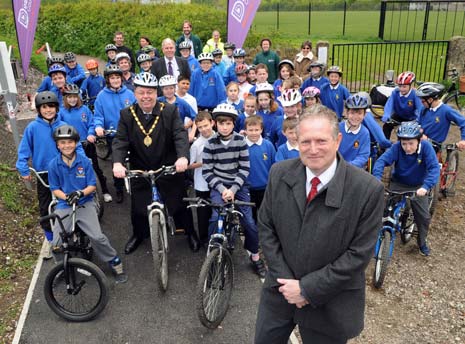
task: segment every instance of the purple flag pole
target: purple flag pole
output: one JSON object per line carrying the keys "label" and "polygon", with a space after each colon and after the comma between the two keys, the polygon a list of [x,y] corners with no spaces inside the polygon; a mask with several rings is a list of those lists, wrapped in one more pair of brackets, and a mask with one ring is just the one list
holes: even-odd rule
{"label": "purple flag pole", "polygon": [[18,44],[21,58],[23,75],[25,80],[27,79],[28,70],[30,61],[36,28],[40,4],[40,0],[12,0]]}
{"label": "purple flag pole", "polygon": [[228,16],[227,20],[228,26],[228,41],[234,43],[238,47],[242,47],[254,18],[257,10],[260,4],[260,0],[229,0],[228,11]]}

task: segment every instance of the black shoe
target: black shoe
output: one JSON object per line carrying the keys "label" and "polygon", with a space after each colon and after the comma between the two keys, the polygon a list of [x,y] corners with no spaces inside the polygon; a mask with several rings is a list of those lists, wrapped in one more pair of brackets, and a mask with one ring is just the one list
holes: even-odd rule
{"label": "black shoe", "polygon": [[263,261],[261,258],[257,261],[253,261],[251,256],[250,255],[250,260],[253,266],[255,273],[261,278],[265,278],[267,270]]}
{"label": "black shoe", "polygon": [[130,254],[136,250],[143,240],[143,239],[140,238],[135,236],[132,236],[128,241],[125,246],[125,254]]}
{"label": "black shoe", "polygon": [[117,190],[116,193],[116,203],[122,203],[124,199],[124,195],[123,190]]}
{"label": "black shoe", "polygon": [[188,244],[190,248],[193,252],[195,252],[199,251],[200,247],[200,243],[196,236],[197,235],[193,235],[189,234],[187,238]]}

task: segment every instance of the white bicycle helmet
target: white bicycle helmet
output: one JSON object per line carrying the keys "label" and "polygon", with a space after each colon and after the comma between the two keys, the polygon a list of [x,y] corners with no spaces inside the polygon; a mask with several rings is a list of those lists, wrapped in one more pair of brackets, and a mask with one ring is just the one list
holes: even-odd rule
{"label": "white bicycle helmet", "polygon": [[158,83],[158,84],[160,87],[169,86],[173,86],[177,85],[177,81],[175,77],[171,75],[165,75],[161,77]]}
{"label": "white bicycle helmet", "polygon": [[210,53],[201,53],[200,55],[199,53],[197,60],[198,58],[198,62],[200,62],[204,60],[214,61],[213,55]]}
{"label": "white bicycle helmet", "polygon": [[269,92],[274,93],[274,89],[272,85],[266,82],[264,83],[260,83],[256,84],[255,93],[257,95],[261,92]]}
{"label": "white bicycle helmet", "polygon": [[124,58],[128,59],[129,63],[131,61],[130,57],[127,53],[123,52],[121,52],[117,54],[116,53],[115,60],[118,63],[119,60],[123,58]]}
{"label": "white bicycle helmet", "polygon": [[226,116],[232,118],[234,122],[238,117],[238,113],[234,106],[226,103],[222,103],[224,104],[218,104],[214,109],[212,113],[212,118],[215,119],[219,116]]}
{"label": "white bicycle helmet", "polygon": [[295,105],[301,102],[302,98],[300,91],[296,89],[288,89],[284,91],[283,91],[282,95],[278,98],[282,106],[286,107]]}
{"label": "white bicycle helmet", "polygon": [[158,86],[158,82],[156,77],[152,74],[147,72],[143,72],[143,73],[138,74],[134,77],[134,81],[133,82],[134,86],[138,86],[152,88],[157,88]]}
{"label": "white bicycle helmet", "polygon": [[140,54],[137,58],[137,62],[140,64],[147,61],[151,61],[153,59],[147,54],[144,53]]}

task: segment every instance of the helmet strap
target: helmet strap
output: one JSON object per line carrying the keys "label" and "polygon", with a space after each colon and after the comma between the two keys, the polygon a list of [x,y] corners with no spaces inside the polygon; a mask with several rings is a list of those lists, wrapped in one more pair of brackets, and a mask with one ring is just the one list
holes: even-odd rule
{"label": "helmet strap", "polygon": [[226,135],[222,135],[218,130],[218,138],[219,136],[220,140],[224,141],[227,141],[231,139],[233,135],[233,131],[231,131],[231,133],[225,136]]}
{"label": "helmet strap", "polygon": [[76,155],[76,153],[74,150],[73,153],[71,155],[67,155],[62,152],[61,151],[62,159],[68,166],[72,166],[71,165],[75,159]]}

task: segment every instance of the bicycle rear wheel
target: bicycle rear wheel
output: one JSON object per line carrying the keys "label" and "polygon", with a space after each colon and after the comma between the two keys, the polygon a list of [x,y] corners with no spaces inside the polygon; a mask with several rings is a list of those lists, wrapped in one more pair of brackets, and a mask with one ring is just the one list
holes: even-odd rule
{"label": "bicycle rear wheel", "polygon": [[428,202],[429,212],[431,216],[433,215],[436,209],[439,198],[439,193],[440,189],[439,187],[439,183],[438,183],[429,191],[428,196]]}
{"label": "bicycle rear wheel", "polygon": [[386,229],[380,236],[378,240],[380,240],[379,248],[378,253],[375,257],[376,261],[375,264],[375,268],[373,278],[373,284],[375,288],[381,288],[385,278],[387,271],[388,265],[390,260],[389,251],[390,253],[391,233]]}
{"label": "bicycle rear wheel", "polygon": [[96,206],[97,213],[99,220],[103,217],[104,211],[104,201],[102,189],[101,184],[98,178],[96,178],[96,190],[94,193],[93,199]]}
{"label": "bicycle rear wheel", "polygon": [[153,261],[155,274],[156,274],[159,286],[162,291],[166,291],[168,286],[168,256],[166,228],[166,220],[162,226],[160,219],[160,215],[157,213],[152,214],[152,224],[150,229]]}
{"label": "bicycle rear wheel", "polygon": [[451,196],[455,195],[455,186],[459,164],[459,155],[458,151],[451,151],[447,159],[447,167],[444,173],[442,186],[443,186],[442,193],[443,191],[444,196]]}
{"label": "bicycle rear wheel", "polygon": [[404,210],[402,215],[401,216],[401,229],[400,233],[401,241],[404,244],[408,243],[413,236],[414,232],[416,228],[416,225],[414,221],[414,217],[410,205],[408,205]]}
{"label": "bicycle rear wheel", "polygon": [[102,160],[106,160],[110,157],[111,153],[111,148],[109,144],[108,144],[106,140],[101,139],[96,141],[96,151],[98,158],[100,158]]}
{"label": "bicycle rear wheel", "polygon": [[64,269],[64,264],[56,265],[47,275],[44,286],[44,293],[47,304],[56,314],[65,319],[70,321],[77,322],[87,321],[92,319],[102,312],[108,302],[109,292],[107,279],[104,273],[93,263],[80,258],[70,258],[68,261],[68,270],[70,282],[69,286],[66,285]]}
{"label": "bicycle rear wheel", "polygon": [[232,257],[227,249],[221,247],[212,250],[205,260],[202,266],[197,285],[196,293],[197,301],[197,311],[199,319],[204,326],[211,329],[217,328],[224,318],[228,310],[233,287],[234,274]]}
{"label": "bicycle rear wheel", "polygon": [[461,115],[465,116],[465,93],[459,93],[457,94],[453,94],[446,99],[445,103],[453,108],[458,111]]}

